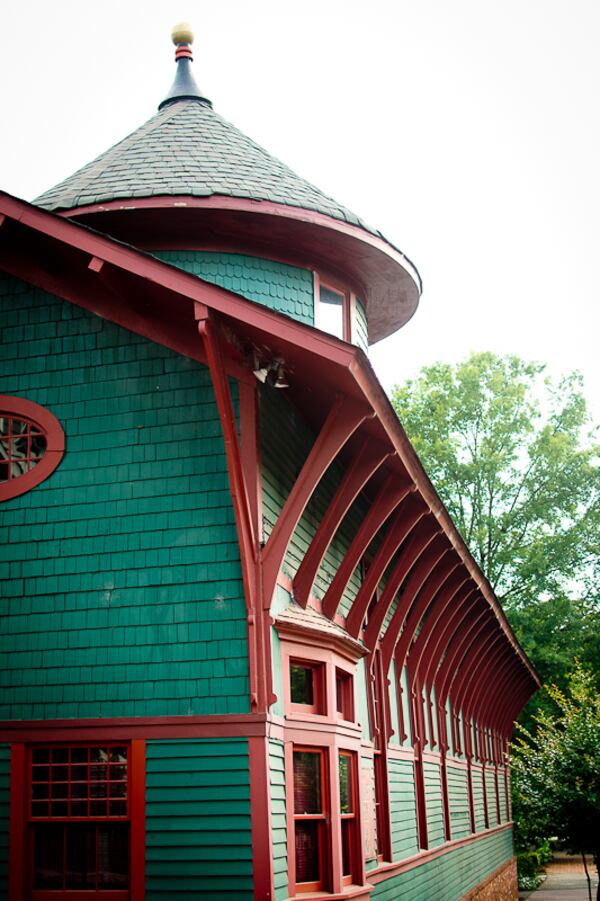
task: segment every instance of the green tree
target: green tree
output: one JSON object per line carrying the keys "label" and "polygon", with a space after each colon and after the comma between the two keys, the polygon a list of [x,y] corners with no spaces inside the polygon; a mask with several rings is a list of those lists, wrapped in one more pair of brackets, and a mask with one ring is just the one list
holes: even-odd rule
{"label": "green tree", "polygon": [[[535,732],[519,727],[512,751],[513,813],[518,833],[532,847],[539,845],[544,837],[554,836],[560,839],[572,853],[591,853],[600,875],[600,696],[596,690],[594,676],[577,662],[575,669],[568,679],[568,690],[564,692],[554,685],[544,689],[553,708],[537,715]],[[600,884],[596,898],[600,901]],[[591,899],[591,888],[588,876],[588,886]]]}
{"label": "green tree", "polygon": [[474,556],[502,602],[519,637],[544,680],[563,681],[575,655],[600,664],[600,631],[598,625],[600,513],[598,455],[579,375],[571,374],[555,385],[545,375],[545,366],[511,356],[499,357],[489,353],[477,353],[457,365],[439,363],[423,368],[417,378],[393,389],[392,402],[433,483]]}

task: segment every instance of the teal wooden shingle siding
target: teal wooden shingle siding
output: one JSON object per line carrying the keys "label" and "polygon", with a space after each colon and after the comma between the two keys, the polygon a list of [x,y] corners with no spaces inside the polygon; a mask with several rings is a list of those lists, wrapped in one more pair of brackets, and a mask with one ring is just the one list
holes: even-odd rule
{"label": "teal wooden shingle siding", "polygon": [[11,749],[9,744],[0,744],[0,898],[6,898],[8,890],[8,878],[9,866],[8,861],[9,839],[10,762]]}
{"label": "teal wooden shingle siding", "polygon": [[248,741],[241,739],[225,739],[149,741],[146,746],[146,901],[192,901],[220,898],[235,901],[251,901],[253,893]]}
{"label": "teal wooden shingle siding", "polygon": [[153,253],[156,257],[230,291],[282,313],[308,325],[314,325],[314,277],[312,271],[247,255],[201,251],[161,251]]}
{"label": "teal wooden shingle siding", "polygon": [[0,717],[20,719],[241,713],[249,711],[246,624],[238,546],[219,419],[207,368],[12,278],[0,280],[1,392],[28,398],[52,410],[66,433],[66,453],[56,472],[34,490],[3,503],[0,537],[2,671]]}
{"label": "teal wooden shingle siding", "polygon": [[283,901],[288,895],[287,830],[286,811],[285,774],[285,754],[283,742],[273,740],[269,741],[269,754],[272,828],[274,883],[274,901]]}
{"label": "teal wooden shingle siding", "polygon": [[468,836],[471,832],[470,823],[468,791],[468,774],[466,768],[454,766],[448,762],[447,767],[448,793],[451,830],[451,838],[456,839]]}
{"label": "teal wooden shingle siding", "polygon": [[423,865],[416,867],[377,885],[371,895],[372,901],[451,901],[457,901],[502,865],[509,862],[513,855],[511,830],[507,829],[498,833],[483,837],[479,840],[442,855]]}
{"label": "teal wooden shingle siding", "polygon": [[440,769],[439,764],[424,760],[423,767],[427,816],[427,827],[429,847],[432,848],[444,843],[445,839],[444,832],[444,821],[442,791]]}
{"label": "teal wooden shingle siding", "polygon": [[411,761],[389,758],[388,765],[392,850],[392,859],[397,862],[419,852],[418,844],[414,774],[414,765]]}

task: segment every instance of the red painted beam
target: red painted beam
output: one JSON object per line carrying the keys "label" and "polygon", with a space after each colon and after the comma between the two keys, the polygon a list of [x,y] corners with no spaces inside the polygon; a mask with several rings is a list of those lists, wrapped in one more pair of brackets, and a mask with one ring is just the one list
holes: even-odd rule
{"label": "red painted beam", "polygon": [[263,608],[269,610],[278,574],[294,531],[313,493],[326,470],[349,439],[365,419],[373,415],[369,409],[359,405],[344,396],[338,396],[334,402],[299,475],[286,501],[283,509],[262,552],[263,584]]}
{"label": "red painted beam", "polygon": [[[473,589],[463,569],[461,567],[458,573],[453,569],[454,577],[443,583],[436,597],[435,602],[429,614],[408,654],[407,664],[412,675],[412,680],[425,681],[424,675],[427,671],[429,663],[435,658],[446,624],[451,623],[454,627],[454,621],[464,609],[466,602],[473,593]],[[436,658],[438,662],[443,651],[441,648]],[[423,672],[421,676],[421,665]],[[442,644],[447,645],[447,641]]]}
{"label": "red painted beam", "polygon": [[[425,526],[415,528],[417,524],[427,513],[427,509],[418,498],[411,497],[396,513],[368,569],[346,620],[346,629],[351,636],[358,637],[372,598],[391,560],[409,534],[414,530],[405,549],[411,561],[414,545],[421,546],[423,527],[428,534],[431,527]],[[379,600],[374,610],[379,608]]]}
{"label": "red painted beam", "polygon": [[351,505],[369,480],[391,453],[391,449],[374,442],[370,435],[365,435],[359,448],[348,467],[307,551],[293,581],[293,593],[295,601],[305,608],[316,576],[325,554],[341,522]]}
{"label": "red painted beam", "polygon": [[445,537],[437,533],[419,559],[418,564],[400,595],[399,601],[382,639],[382,661],[386,674],[389,670],[397,641],[406,621],[409,611],[417,596],[429,577],[449,550]]}
{"label": "red painted beam", "polygon": [[324,597],[322,604],[323,614],[332,620],[336,613],[344,591],[353,573],[366,551],[370,543],[397,507],[410,494],[416,490],[413,483],[407,480],[401,481],[396,473],[391,473],[382,486],[370,509],[358,530]]}
{"label": "red painted beam", "polygon": [[[377,603],[370,616],[365,631],[364,640],[367,647],[374,648],[379,638],[383,625],[404,580],[413,567],[431,544],[440,534],[432,517],[428,516],[416,522],[409,536],[401,547],[399,555],[393,568],[387,577],[385,586]],[[387,675],[387,669],[384,662],[384,671]]]}

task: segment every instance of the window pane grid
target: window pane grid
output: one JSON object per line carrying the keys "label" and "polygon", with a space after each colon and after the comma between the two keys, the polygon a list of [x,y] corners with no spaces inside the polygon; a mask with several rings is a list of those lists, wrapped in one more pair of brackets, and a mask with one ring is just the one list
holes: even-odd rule
{"label": "window pane grid", "polygon": [[101,747],[37,748],[32,751],[30,814],[32,818],[57,819],[88,818],[101,819],[127,818],[127,805],[127,748],[123,746],[105,746]]}
{"label": "window pane grid", "polygon": [[33,469],[46,452],[46,438],[43,432],[36,426],[26,420],[9,415],[0,413],[0,482],[5,482],[17,478]]}

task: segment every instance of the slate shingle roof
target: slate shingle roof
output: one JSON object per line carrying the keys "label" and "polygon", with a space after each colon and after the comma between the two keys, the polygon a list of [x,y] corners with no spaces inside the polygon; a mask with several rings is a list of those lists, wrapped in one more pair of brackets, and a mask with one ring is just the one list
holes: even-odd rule
{"label": "slate shingle roof", "polygon": [[320,212],[376,233],[353,213],[303,179],[224,119],[206,102],[182,99],[170,103],[129,136],[56,186],[48,190],[33,202],[49,210],[62,210],[121,199],[181,195],[200,197],[220,195],[269,201]]}

